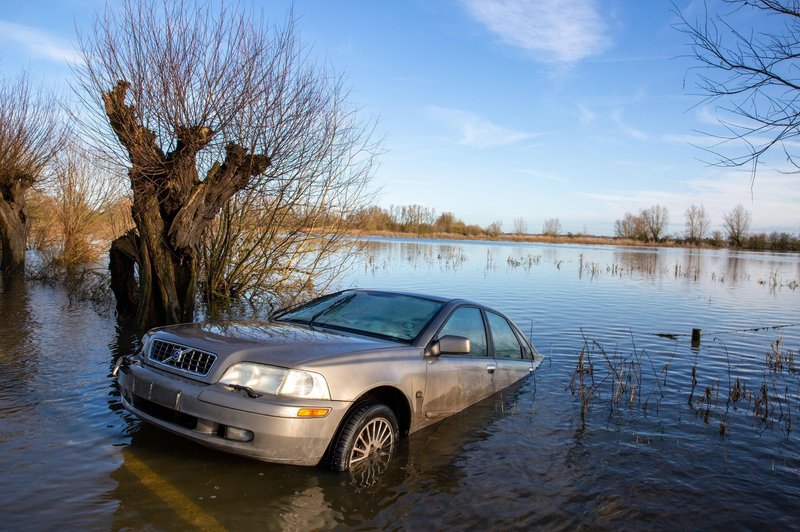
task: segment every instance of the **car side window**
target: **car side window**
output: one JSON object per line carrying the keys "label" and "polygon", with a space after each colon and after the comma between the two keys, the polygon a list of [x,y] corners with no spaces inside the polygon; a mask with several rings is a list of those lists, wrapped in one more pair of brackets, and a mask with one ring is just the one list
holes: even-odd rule
{"label": "car side window", "polygon": [[438,339],[444,336],[451,335],[466,337],[470,340],[470,355],[475,356],[488,356],[486,334],[483,319],[479,309],[472,307],[463,307],[456,310],[449,318],[436,337]]}
{"label": "car side window", "polygon": [[533,353],[531,347],[523,334],[517,329],[516,331],[518,339],[522,347],[523,353],[523,357],[527,359],[533,359]]}
{"label": "car side window", "polygon": [[520,344],[510,325],[503,317],[492,312],[487,312],[487,316],[492,335],[496,357],[519,359],[523,358],[522,349]]}

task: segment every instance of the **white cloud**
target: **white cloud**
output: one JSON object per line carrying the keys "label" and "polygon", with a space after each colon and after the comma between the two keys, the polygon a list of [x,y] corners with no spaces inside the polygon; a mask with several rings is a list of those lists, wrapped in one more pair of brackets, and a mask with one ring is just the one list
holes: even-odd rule
{"label": "white cloud", "polygon": [[761,172],[757,175],[752,190],[749,171],[712,169],[705,176],[684,182],[684,186],[677,191],[659,190],[616,190],[600,193],[576,192],[577,196],[588,198],[597,204],[599,208],[617,218],[621,218],[625,212],[637,212],[641,209],[657,204],[667,207],[670,215],[670,230],[675,233],[682,233],[685,210],[692,204],[704,206],[712,221],[712,230],[720,229],[723,215],[740,203],[752,213],[753,223],[751,230],[755,232],[769,232],[775,230],[793,232],[798,231],[797,206],[800,202],[800,175],[782,173],[776,170]]}
{"label": "white cloud", "polygon": [[665,204],[674,203],[674,200],[684,198],[684,195],[658,190],[634,190],[630,191],[618,191],[614,193],[604,193],[576,192],[576,195],[589,198],[598,201],[614,206],[617,210],[636,211],[640,208],[648,207],[654,204]]}
{"label": "white cloud", "polygon": [[501,41],[509,45],[520,48],[532,54],[537,60],[554,63],[573,63],[594,55],[598,55],[610,46],[610,40],[606,34],[606,29],[594,0],[464,0],[464,4],[470,15],[500,37]]}
{"label": "white cloud", "polygon": [[714,125],[716,126],[719,125],[719,118],[708,106],[704,105],[698,107],[695,112],[695,117],[700,123]]}
{"label": "white cloud", "polygon": [[[672,144],[689,145],[698,148],[695,157],[710,164],[726,166],[734,161],[742,162],[744,168],[751,168],[747,158],[751,155],[754,148],[766,147],[776,141],[773,137],[754,135],[747,135],[741,138],[736,138],[732,133],[722,133],[715,135],[708,133],[697,133],[693,134],[669,134],[661,136],[661,140]],[[800,150],[800,141],[789,139],[781,141],[770,148],[767,153],[759,157],[759,162],[773,168],[780,167],[786,160],[785,150],[795,154]],[[789,169],[790,173],[796,169]]]}
{"label": "white cloud", "polygon": [[76,63],[80,61],[80,56],[71,43],[65,39],[47,33],[39,29],[32,27],[0,20],[0,40],[13,41],[25,48],[34,56],[58,62]]}
{"label": "white cloud", "polygon": [[647,134],[633,127],[628,124],[622,119],[622,115],[620,111],[616,111],[611,113],[611,117],[620,129],[627,135],[635,139],[640,140],[645,140],[649,137]]}
{"label": "white cloud", "polygon": [[591,123],[594,119],[596,115],[590,110],[582,104],[579,104],[579,119],[582,126],[585,126]]}
{"label": "white cloud", "polygon": [[569,179],[552,173],[538,171],[532,170],[520,169],[516,169],[515,172],[531,177],[542,180],[564,183],[569,182]]}
{"label": "white cloud", "polygon": [[459,143],[467,146],[482,147],[502,146],[515,144],[539,136],[539,133],[519,131],[505,128],[497,125],[471,112],[455,109],[432,106],[427,109],[432,117],[442,123],[459,131],[461,136]]}
{"label": "white cloud", "polygon": [[700,146],[708,145],[711,139],[708,135],[694,134],[668,134],[663,136],[660,138],[664,141],[672,144]]}

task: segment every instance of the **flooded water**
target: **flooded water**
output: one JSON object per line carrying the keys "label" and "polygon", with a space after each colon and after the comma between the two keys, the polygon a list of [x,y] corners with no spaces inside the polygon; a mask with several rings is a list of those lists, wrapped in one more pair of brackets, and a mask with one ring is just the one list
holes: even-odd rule
{"label": "flooded water", "polygon": [[[356,475],[249,461],[205,449],[144,424],[122,410],[110,372],[116,357],[133,351],[138,337],[86,304],[72,302],[57,288],[32,283],[1,286],[0,306],[0,527],[11,529],[174,529],[192,527],[212,529],[420,528],[724,528],[797,528],[800,503],[800,445],[795,422],[800,420],[800,256],[721,251],[388,240],[374,240],[341,285],[405,290],[480,300],[506,313],[527,332],[545,360],[533,377],[433,427],[411,436],[385,471]],[[702,328],[701,342],[692,346],[691,331]]]}

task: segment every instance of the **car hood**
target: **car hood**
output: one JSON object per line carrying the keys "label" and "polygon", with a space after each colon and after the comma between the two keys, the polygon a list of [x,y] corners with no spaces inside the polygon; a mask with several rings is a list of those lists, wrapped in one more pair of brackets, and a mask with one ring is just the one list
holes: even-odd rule
{"label": "car hood", "polygon": [[155,338],[217,354],[217,359],[207,377],[200,379],[210,382],[216,381],[231,364],[242,361],[256,362],[283,367],[292,367],[305,362],[335,355],[379,350],[409,348],[404,344],[395,342],[282,322],[252,322],[235,321],[231,322],[208,322],[184,324],[164,327],[152,330],[151,335]]}

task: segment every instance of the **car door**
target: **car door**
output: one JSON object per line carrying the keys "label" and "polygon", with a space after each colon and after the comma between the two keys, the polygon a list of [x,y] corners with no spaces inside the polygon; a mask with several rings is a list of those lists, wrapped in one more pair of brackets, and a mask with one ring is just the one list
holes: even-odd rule
{"label": "car door", "polygon": [[433,342],[444,336],[451,335],[466,337],[470,340],[470,354],[443,354],[426,357],[426,385],[423,402],[423,410],[427,419],[431,421],[451,415],[491,395],[495,390],[495,360],[489,356],[489,346],[486,326],[481,309],[475,306],[462,306],[456,308],[434,337]]}
{"label": "car door", "polygon": [[524,341],[520,341],[511,324],[502,316],[487,309],[486,314],[487,321],[491,335],[493,350],[493,354],[496,364],[495,378],[496,390],[500,390],[527,376],[532,371],[532,358],[530,350]]}

